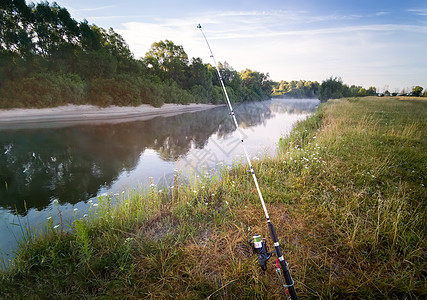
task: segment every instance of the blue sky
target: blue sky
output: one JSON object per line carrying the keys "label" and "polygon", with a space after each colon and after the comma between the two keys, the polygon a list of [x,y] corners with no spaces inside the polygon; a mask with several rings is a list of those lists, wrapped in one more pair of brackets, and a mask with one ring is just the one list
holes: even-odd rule
{"label": "blue sky", "polygon": [[349,1],[345,0],[297,1],[262,0],[228,1],[219,0],[211,1],[173,1],[159,0],[155,1],[79,0],[56,0],[59,5],[68,9],[74,19],[80,21],[86,18],[90,24],[95,24],[106,29],[110,27],[122,35],[137,58],[145,55],[153,42],[168,39],[183,47],[190,57],[201,57],[205,63],[212,63],[208,49],[199,30],[195,27],[201,23],[217,60],[226,61],[238,72],[247,68],[269,74],[272,80],[316,80],[320,82],[331,76],[341,77],[345,83],[366,86],[374,86],[381,90],[387,89],[393,91],[418,85],[427,88],[427,0]]}

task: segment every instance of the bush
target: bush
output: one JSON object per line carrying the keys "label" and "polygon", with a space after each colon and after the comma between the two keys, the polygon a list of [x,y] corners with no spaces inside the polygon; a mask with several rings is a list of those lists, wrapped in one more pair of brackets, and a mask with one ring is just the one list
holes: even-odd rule
{"label": "bush", "polygon": [[15,81],[7,81],[4,85],[1,90],[0,107],[4,108],[21,107],[35,107],[39,108],[46,107],[52,107],[62,105],[68,103],[73,103],[77,104],[83,101],[86,88],[85,84],[78,75],[70,74],[39,73],[30,77],[22,78]]}

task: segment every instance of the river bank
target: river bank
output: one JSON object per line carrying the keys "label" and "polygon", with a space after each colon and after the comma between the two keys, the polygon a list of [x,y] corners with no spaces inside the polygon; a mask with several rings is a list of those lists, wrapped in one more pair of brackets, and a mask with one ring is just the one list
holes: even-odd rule
{"label": "river bank", "polygon": [[[296,126],[289,136],[280,140],[278,156],[252,161],[271,219],[276,228],[285,258],[289,264],[298,295],[302,298],[366,299],[373,298],[423,298],[425,294],[426,209],[427,125],[427,102],[422,100],[403,101],[390,98],[369,97],[334,100],[319,108],[316,114]],[[275,258],[269,261],[267,272],[262,272],[247,240],[256,233],[267,238],[270,251],[272,247],[262,209],[250,174],[245,165],[235,164],[232,170],[224,169],[220,178],[208,173],[192,182],[183,182],[177,170],[173,185],[162,187],[153,184],[146,194],[132,190],[120,195],[102,195],[90,214],[74,221],[72,235],[49,222],[45,225],[49,234],[29,239],[18,252],[13,265],[1,274],[0,290],[3,297],[71,298],[75,297],[108,298],[204,299],[208,298],[275,299],[283,297],[283,290],[273,268]],[[119,206],[110,205],[115,196],[121,199]]]}
{"label": "river bank", "polygon": [[172,104],[165,104],[159,108],[144,104],[139,106],[117,106],[101,107],[90,105],[68,105],[50,108],[32,109],[0,109],[0,129],[8,129],[34,127],[45,127],[66,126],[80,124],[91,124],[116,123],[120,122],[151,119],[155,117],[162,116],[166,117],[184,113],[193,112],[210,109],[219,106],[208,104],[190,104],[186,105]]}

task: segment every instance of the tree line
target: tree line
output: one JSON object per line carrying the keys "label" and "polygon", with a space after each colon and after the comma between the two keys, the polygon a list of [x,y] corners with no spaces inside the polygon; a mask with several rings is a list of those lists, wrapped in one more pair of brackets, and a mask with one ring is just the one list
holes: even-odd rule
{"label": "tree line", "polygon": [[422,96],[427,97],[427,88],[423,94],[423,87],[419,86],[413,86],[411,93],[404,90],[400,93],[396,92],[390,93],[387,89],[383,92],[379,93],[376,88],[372,86],[367,89],[360,86],[350,85],[344,84],[341,78],[331,76],[331,77],[323,81],[320,85],[318,89],[318,95],[319,99],[323,102],[329,99],[335,99],[345,97],[353,97],[376,96],[401,96],[399,95],[408,96]]}
{"label": "tree line", "polygon": [[[84,21],[78,22],[72,18],[66,8],[46,2],[26,4],[24,0],[1,0],[0,8],[0,108],[19,107],[38,107],[55,106],[69,103],[74,104],[88,103],[102,106],[113,105],[138,105],[144,103],[160,107],[164,103],[219,103],[223,101],[223,94],[214,66],[205,63],[199,58],[189,58],[183,48],[169,40],[154,43],[144,57],[136,59],[123,38],[111,28],[107,30]],[[270,98],[275,83],[269,79],[269,75],[248,69],[238,72],[225,62],[218,65],[231,101],[255,101]]]}
{"label": "tree line", "polygon": [[[169,40],[155,42],[143,58],[135,58],[125,40],[111,28],[107,30],[85,21],[78,22],[73,19],[68,11],[54,2],[50,4],[46,2],[26,4],[25,0],[0,0],[0,108],[23,107],[44,107],[68,104],[92,104],[101,106],[150,104],[159,108],[163,103],[223,103],[223,93],[214,66],[204,63],[201,58],[189,58],[182,46],[175,44]],[[280,96],[294,98],[318,98],[323,101],[329,98],[376,95],[375,87],[366,88],[345,85],[340,78],[332,77],[322,82],[300,80],[275,82],[269,79],[270,75],[248,69],[240,72],[233,69],[227,62],[217,64],[232,102],[265,100],[273,96]],[[413,91],[412,95],[421,95],[423,89],[417,86]]]}

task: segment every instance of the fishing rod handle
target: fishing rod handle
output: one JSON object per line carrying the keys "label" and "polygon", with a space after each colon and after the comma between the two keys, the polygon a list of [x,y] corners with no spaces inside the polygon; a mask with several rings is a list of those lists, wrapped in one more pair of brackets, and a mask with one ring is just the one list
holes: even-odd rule
{"label": "fishing rod handle", "polygon": [[279,259],[280,264],[283,271],[283,275],[286,283],[286,286],[288,289],[290,297],[293,300],[297,300],[298,298],[296,294],[294,283],[289,270],[288,265],[283,256],[278,239],[275,229],[272,223],[268,219],[268,226],[274,245],[276,253]]}

